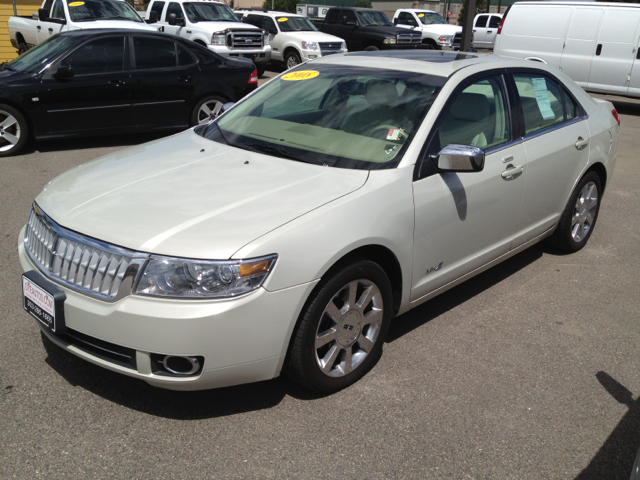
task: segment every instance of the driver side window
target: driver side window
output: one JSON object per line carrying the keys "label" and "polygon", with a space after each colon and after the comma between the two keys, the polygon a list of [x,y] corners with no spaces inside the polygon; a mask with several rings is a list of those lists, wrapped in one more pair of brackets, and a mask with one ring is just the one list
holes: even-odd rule
{"label": "driver side window", "polygon": [[435,148],[439,150],[450,144],[470,145],[486,149],[508,142],[510,138],[510,126],[508,109],[503,81],[501,76],[497,75],[477,81],[460,92],[446,110],[437,131],[434,142],[440,144]]}
{"label": "driver side window", "polygon": [[184,14],[182,9],[179,3],[173,2],[171,2],[168,7],[167,9],[166,16],[168,22],[169,15],[174,14],[176,15],[176,20],[184,20]]}
{"label": "driver side window", "polygon": [[54,4],[50,14],[50,18],[53,18],[63,20],[65,19],[64,9],[62,0],[56,0]]}

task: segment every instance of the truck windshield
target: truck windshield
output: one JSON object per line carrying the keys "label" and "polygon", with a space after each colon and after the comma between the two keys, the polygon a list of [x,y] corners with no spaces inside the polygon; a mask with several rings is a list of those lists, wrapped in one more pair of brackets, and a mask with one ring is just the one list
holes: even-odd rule
{"label": "truck windshield", "polygon": [[317,31],[317,29],[307,18],[301,17],[275,17],[282,32],[301,31]]}
{"label": "truck windshield", "polygon": [[386,14],[385,15],[382,11],[373,10],[369,11],[356,11],[363,25],[368,26],[382,26],[384,25],[393,26],[393,24]]}
{"label": "truck windshield", "polygon": [[421,23],[426,25],[437,24],[449,24],[443,17],[438,14],[434,12],[422,12],[418,13],[418,17]]}
{"label": "truck windshield", "polygon": [[264,154],[313,164],[342,168],[367,170],[393,168],[399,163],[429,109],[447,78],[420,73],[318,63],[299,67],[271,81],[218,119],[200,134],[213,141]]}
{"label": "truck windshield", "polygon": [[231,9],[227,6],[223,4],[218,4],[198,2],[183,4],[188,18],[192,23],[207,21],[216,21],[239,22],[239,21]]}
{"label": "truck windshield", "polygon": [[87,0],[81,1],[67,0],[68,7],[71,20],[75,22],[80,22],[100,20],[122,20],[142,23],[143,21],[134,9],[126,1],[112,0]]}
{"label": "truck windshield", "polygon": [[58,56],[69,48],[75,43],[77,43],[77,39],[66,37],[60,37],[60,35],[54,35],[42,43],[13,60],[7,63],[4,67],[9,70],[32,73],[39,72],[50,65]]}

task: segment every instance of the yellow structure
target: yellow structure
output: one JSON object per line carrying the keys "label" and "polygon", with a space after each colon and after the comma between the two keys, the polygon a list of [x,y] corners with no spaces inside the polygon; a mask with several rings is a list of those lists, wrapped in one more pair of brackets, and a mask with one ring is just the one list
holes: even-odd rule
{"label": "yellow structure", "polygon": [[[14,14],[13,0],[0,0],[0,63],[17,57],[17,51],[10,43],[8,28],[8,20],[10,16]],[[25,15],[29,16],[40,8],[42,1],[32,0],[15,0],[18,15]]]}

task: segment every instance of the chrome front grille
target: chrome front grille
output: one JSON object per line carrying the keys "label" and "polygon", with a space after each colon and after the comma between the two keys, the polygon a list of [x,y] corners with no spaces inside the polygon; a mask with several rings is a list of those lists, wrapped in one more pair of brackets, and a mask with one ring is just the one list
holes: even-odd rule
{"label": "chrome front grille", "polygon": [[319,42],[319,46],[322,54],[327,55],[342,52],[342,42]]}
{"label": "chrome front grille", "polygon": [[417,44],[421,43],[422,36],[419,34],[407,33],[409,34],[398,34],[397,37],[397,43],[400,44]]}
{"label": "chrome front grille", "polygon": [[65,229],[56,224],[34,204],[29,216],[25,231],[24,246],[27,253],[42,273],[53,280],[78,291],[109,301],[118,299],[130,293],[133,280],[138,270],[148,257],[132,251],[106,244]]}
{"label": "chrome front grille", "polygon": [[263,33],[260,31],[232,31],[227,34],[227,45],[232,48],[263,48]]}

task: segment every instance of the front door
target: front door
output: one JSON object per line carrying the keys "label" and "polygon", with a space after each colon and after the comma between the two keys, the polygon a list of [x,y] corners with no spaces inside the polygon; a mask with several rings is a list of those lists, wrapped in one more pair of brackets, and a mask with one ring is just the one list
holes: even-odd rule
{"label": "front door", "polygon": [[[509,251],[517,225],[527,170],[523,142],[512,141],[512,131],[509,111],[502,74],[474,80],[449,103],[427,150],[427,156],[422,162],[433,162],[426,165],[426,177],[414,182],[415,226],[414,230],[413,279],[411,300],[415,301]],[[472,145],[483,148],[486,152],[484,169],[479,172],[457,173],[438,173],[430,155],[437,156],[438,152],[448,144]]]}
{"label": "front door", "polygon": [[115,35],[108,37],[104,37],[85,43],[62,60],[59,65],[70,67],[73,71],[73,76],[69,78],[60,78],[56,77],[57,65],[43,77],[39,108],[46,118],[46,130],[43,134],[65,133],[86,130],[96,130],[129,125],[131,120],[129,94],[129,72],[125,62],[126,44],[124,35]]}
{"label": "front door", "polygon": [[47,8],[47,3],[51,4],[48,20],[43,22],[39,20],[37,21],[36,30],[38,44],[43,42],[54,35],[61,32],[66,23],[63,0],[56,0],[52,3],[50,2],[45,3],[45,8]]}

